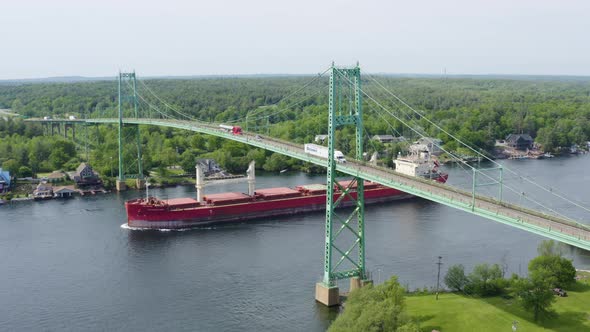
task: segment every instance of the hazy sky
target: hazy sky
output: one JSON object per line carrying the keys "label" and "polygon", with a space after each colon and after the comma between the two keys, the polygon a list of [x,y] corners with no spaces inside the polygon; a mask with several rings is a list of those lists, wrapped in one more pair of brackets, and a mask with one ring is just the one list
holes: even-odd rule
{"label": "hazy sky", "polygon": [[450,74],[549,74],[590,75],[590,1],[547,0],[391,1],[255,0],[246,1],[118,0],[0,0],[0,79],[58,76],[115,76],[119,70],[135,69],[139,76],[170,75],[285,73],[316,73],[328,67],[332,60],[341,65],[353,64],[359,60],[363,71],[370,72],[441,74],[445,69]]}

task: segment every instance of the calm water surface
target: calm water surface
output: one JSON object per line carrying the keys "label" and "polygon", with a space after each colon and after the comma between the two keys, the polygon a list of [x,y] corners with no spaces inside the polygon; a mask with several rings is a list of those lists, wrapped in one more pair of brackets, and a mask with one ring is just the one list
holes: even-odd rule
{"label": "calm water surface", "polygon": [[[323,212],[235,225],[183,231],[133,231],[119,227],[125,222],[124,200],[143,195],[139,191],[117,194],[41,202],[27,202],[0,207],[0,330],[114,330],[261,331],[265,330],[302,331],[324,331],[335,313],[314,302],[314,283],[320,280],[323,266]],[[511,272],[525,274],[528,260],[534,257],[541,237],[423,200],[415,199],[366,208],[367,262],[377,283],[394,274],[412,289],[436,284],[436,256],[443,256],[444,267],[461,262],[468,269],[479,263],[507,263]],[[541,160],[506,161],[509,165],[567,193],[589,206],[590,156]],[[324,181],[324,177],[301,174],[259,175],[257,186],[262,187],[287,186]],[[194,188],[178,187],[153,191],[160,197],[194,196]],[[590,268],[590,255],[573,249],[569,252],[577,268]],[[206,187],[207,192],[247,191],[247,183]],[[465,175],[455,168],[450,168],[451,180],[460,183]]]}

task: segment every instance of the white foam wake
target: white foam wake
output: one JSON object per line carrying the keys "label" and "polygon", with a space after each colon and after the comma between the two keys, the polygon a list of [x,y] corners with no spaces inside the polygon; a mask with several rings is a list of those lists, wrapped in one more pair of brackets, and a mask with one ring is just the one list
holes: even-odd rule
{"label": "white foam wake", "polygon": [[121,228],[129,230],[138,231],[152,231],[169,232],[173,231],[176,232],[180,232],[193,230],[198,229],[214,229],[214,227],[203,227],[185,228],[175,229],[177,228],[172,229],[164,228],[154,229],[156,228],[150,228],[132,227],[127,224],[128,223],[123,223],[125,224],[120,225]]}

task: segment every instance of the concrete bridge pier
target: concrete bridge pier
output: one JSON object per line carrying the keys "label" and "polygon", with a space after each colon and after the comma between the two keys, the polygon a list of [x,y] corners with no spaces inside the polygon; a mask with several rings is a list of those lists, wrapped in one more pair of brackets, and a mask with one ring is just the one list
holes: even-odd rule
{"label": "concrete bridge pier", "polygon": [[51,135],[53,136],[55,133],[55,128],[57,128],[58,135],[59,134],[61,134],[61,127],[59,123],[51,123]]}
{"label": "concrete bridge pier", "polygon": [[127,189],[127,188],[126,184],[124,180],[121,180],[117,179],[116,182],[116,190],[119,191],[126,191]]}
{"label": "concrete bridge pier", "polygon": [[[340,304],[340,299],[339,288],[336,286],[327,286],[322,282],[318,282],[320,283],[316,283],[316,292],[315,297],[317,301],[327,306],[334,306]],[[373,283],[373,281],[368,279],[363,279],[359,277],[351,277],[350,280],[350,285],[349,292],[353,291],[360,288]]]}
{"label": "concrete bridge pier", "polygon": [[136,188],[139,189],[145,189],[145,187],[146,181],[143,179],[137,178],[136,181]]}
{"label": "concrete bridge pier", "polygon": [[331,306],[340,305],[340,299],[339,288],[336,286],[328,286],[321,282],[317,282],[316,285],[315,300],[329,307]]}
{"label": "concrete bridge pier", "polygon": [[352,277],[350,280],[350,291],[363,287],[369,284],[372,284],[373,282],[372,280],[362,279],[359,277]]}

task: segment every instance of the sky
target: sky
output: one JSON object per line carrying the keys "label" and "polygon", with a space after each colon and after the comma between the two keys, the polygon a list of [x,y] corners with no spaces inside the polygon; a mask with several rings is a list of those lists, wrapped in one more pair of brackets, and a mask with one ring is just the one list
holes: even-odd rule
{"label": "sky", "polygon": [[264,74],[309,74],[321,72],[333,62],[341,66],[353,65],[358,61],[363,72],[382,73],[454,74],[590,75],[590,1],[504,0],[433,0],[429,1],[365,0],[361,1],[299,0],[294,1],[266,0],[233,1],[225,0],[168,0],[164,1],[138,0],[0,0],[0,79],[12,79],[66,76],[116,76],[119,70],[135,70],[138,76],[166,76]]}

